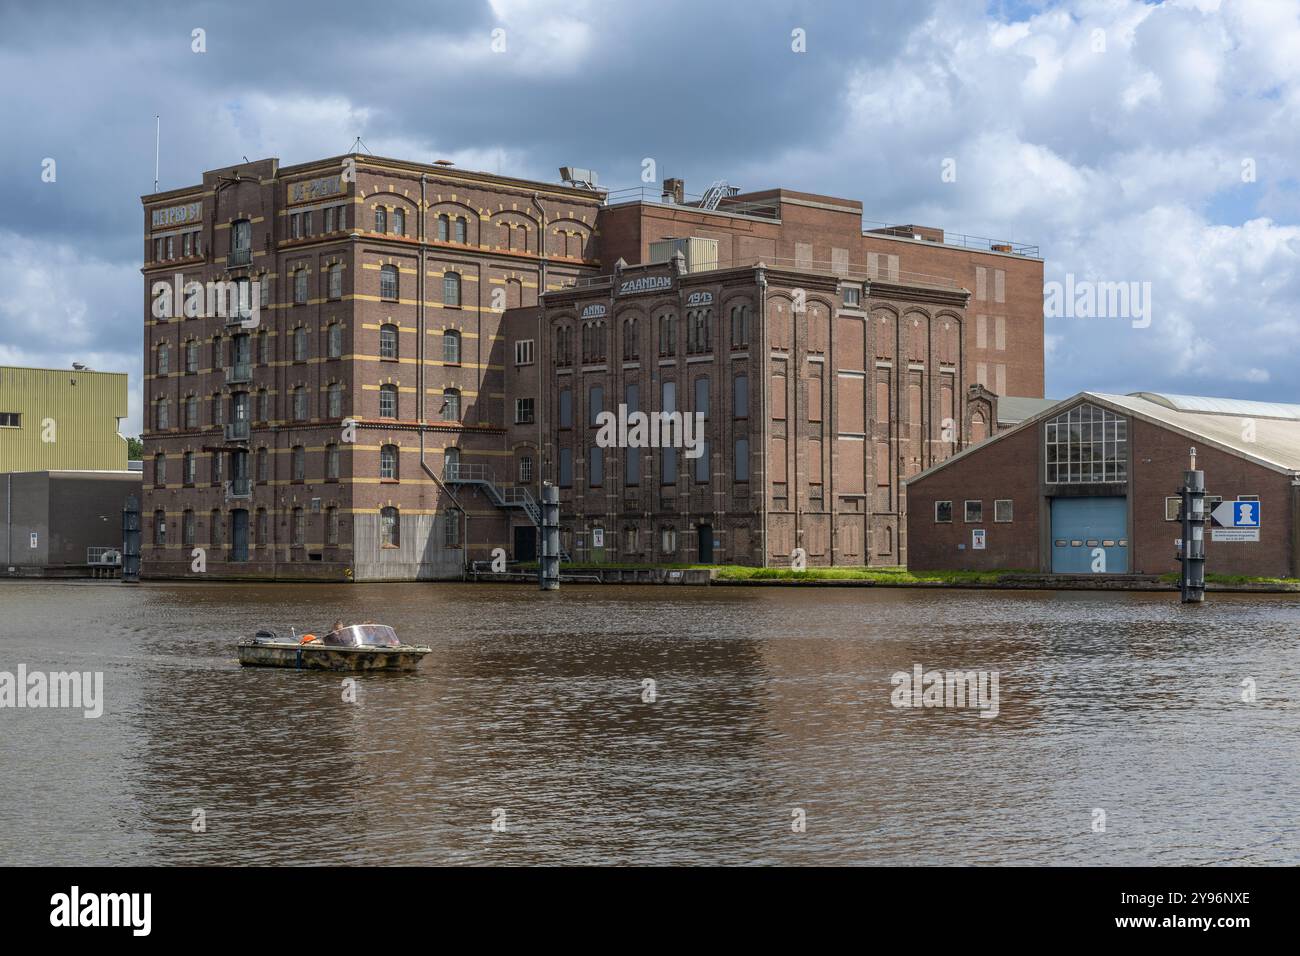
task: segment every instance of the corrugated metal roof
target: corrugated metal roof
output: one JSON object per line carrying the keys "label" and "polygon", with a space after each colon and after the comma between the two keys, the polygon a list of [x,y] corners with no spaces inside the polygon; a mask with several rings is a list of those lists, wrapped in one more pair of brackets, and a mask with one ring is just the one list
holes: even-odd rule
{"label": "corrugated metal roof", "polygon": [[[1300,413],[1300,407],[1267,403],[1174,396],[1143,392],[1119,395],[1084,391],[1047,407],[1019,423],[997,433],[980,443],[968,446],[956,454],[905,480],[909,484],[1055,414],[1058,405],[1062,410],[1081,400],[1107,405],[1114,411],[1144,419],[1155,424],[1183,432],[1193,444],[1197,442],[1229,452],[1284,472],[1300,473],[1300,415],[1296,417],[1265,414],[1257,409],[1294,409]],[[1214,411],[1175,408],[1174,398],[1184,399],[1185,406],[1198,401],[1222,404]]]}
{"label": "corrugated metal roof", "polygon": [[1129,396],[1141,398],[1177,411],[1196,412],[1244,417],[1300,420],[1300,405],[1164,393],[1144,392],[1131,392]]}
{"label": "corrugated metal roof", "polygon": [[1004,396],[998,398],[997,420],[1000,425],[1012,425],[1017,424],[1059,403],[1059,400],[1030,397]]}

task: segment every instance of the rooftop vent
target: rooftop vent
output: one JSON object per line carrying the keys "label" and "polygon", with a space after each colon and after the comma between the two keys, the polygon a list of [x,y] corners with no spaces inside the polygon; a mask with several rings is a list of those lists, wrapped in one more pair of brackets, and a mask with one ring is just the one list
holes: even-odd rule
{"label": "rooftop vent", "polygon": [[591,190],[596,190],[598,183],[598,175],[594,170],[576,167],[560,167],[559,172],[563,181],[569,185],[580,188]]}

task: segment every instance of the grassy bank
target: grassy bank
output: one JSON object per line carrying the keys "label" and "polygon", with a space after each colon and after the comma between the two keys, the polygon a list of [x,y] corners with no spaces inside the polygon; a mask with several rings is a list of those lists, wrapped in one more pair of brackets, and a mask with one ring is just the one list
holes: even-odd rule
{"label": "grassy bank", "polygon": [[987,571],[949,571],[913,572],[901,567],[811,567],[800,572],[787,568],[764,568],[730,565],[716,567],[718,579],[724,581],[769,580],[796,583],[803,581],[858,581],[883,585],[933,584],[938,585],[969,584],[995,584],[1006,575],[1020,572],[1009,570]]}

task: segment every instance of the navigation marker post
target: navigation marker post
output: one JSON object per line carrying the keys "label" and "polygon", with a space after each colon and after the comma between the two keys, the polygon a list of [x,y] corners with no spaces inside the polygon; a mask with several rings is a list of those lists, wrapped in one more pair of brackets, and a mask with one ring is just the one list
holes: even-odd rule
{"label": "navigation marker post", "polygon": [[1205,514],[1204,509],[1205,487],[1204,472],[1196,468],[1196,451],[1194,447],[1190,449],[1189,469],[1185,472],[1184,485],[1181,490],[1182,506],[1182,538],[1179,556],[1181,563],[1181,599],[1183,603],[1200,603],[1204,602],[1205,588],[1204,566],[1205,560],[1204,537]]}

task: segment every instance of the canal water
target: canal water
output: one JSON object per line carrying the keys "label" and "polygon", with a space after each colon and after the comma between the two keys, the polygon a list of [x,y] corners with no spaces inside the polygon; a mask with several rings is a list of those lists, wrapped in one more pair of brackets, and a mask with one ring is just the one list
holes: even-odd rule
{"label": "canal water", "polygon": [[[104,711],[97,720],[69,710],[0,708],[0,864],[532,864],[1295,864],[1300,862],[1300,600],[1292,596],[1212,596],[1204,607],[1180,607],[1172,594],[835,589],[566,586],[558,594],[502,585],[123,585],[113,582],[0,582],[0,672],[102,671]],[[417,674],[362,676],[355,703],[345,701],[341,675],[239,667],[233,644],[265,624],[319,630],[336,617],[392,623],[405,640],[434,647]],[[997,672],[997,716],[968,707],[894,707],[892,674],[922,669]]]}

